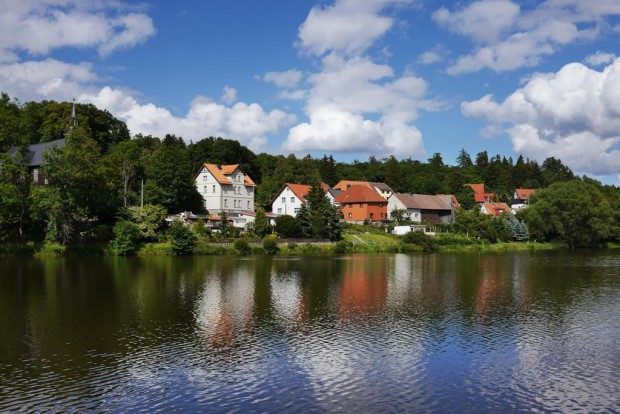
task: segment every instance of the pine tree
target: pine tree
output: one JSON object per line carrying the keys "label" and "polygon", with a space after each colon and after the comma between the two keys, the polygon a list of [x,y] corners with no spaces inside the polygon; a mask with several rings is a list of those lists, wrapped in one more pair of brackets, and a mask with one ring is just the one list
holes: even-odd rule
{"label": "pine tree", "polygon": [[300,208],[296,216],[300,229],[302,237],[307,238],[312,237],[312,231],[309,212],[306,203],[303,203]]}

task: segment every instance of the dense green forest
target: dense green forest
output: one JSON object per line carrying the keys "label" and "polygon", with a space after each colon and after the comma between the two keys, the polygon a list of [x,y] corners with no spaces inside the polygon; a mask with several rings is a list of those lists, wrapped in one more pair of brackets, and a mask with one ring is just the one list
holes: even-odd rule
{"label": "dense green forest", "polygon": [[[131,138],[127,126],[108,112],[89,104],[77,104],[77,127],[69,128],[72,103],[48,101],[20,103],[2,93],[0,103],[0,243],[50,240],[64,244],[106,241],[113,237],[112,228],[119,218],[127,217],[127,207],[139,205],[141,186],[144,182],[144,204],[160,206],[168,213],[186,211],[203,212],[202,201],[194,185],[194,177],[203,162],[223,164],[239,163],[257,184],[256,205],[268,211],[272,200],[284,182],[315,183],[323,181],[331,185],[344,178],[349,179],[385,182],[398,192],[430,194],[455,194],[466,211],[474,208],[471,190],[463,184],[482,182],[502,200],[509,202],[514,189],[518,187],[542,188],[565,182],[579,182],[581,191],[587,191],[590,199],[598,201],[605,211],[595,215],[605,217],[595,225],[606,229],[595,240],[614,240],[617,236],[620,189],[583,177],[578,177],[558,159],[548,158],[541,164],[520,156],[516,159],[482,152],[472,156],[462,149],[453,164],[446,162],[439,153],[433,154],[426,162],[412,159],[397,160],[393,157],[379,159],[372,157],[365,161],[337,162],[330,154],[319,158],[276,155],[264,153],[256,154],[235,140],[211,137],[188,143],[173,134],[160,137],[137,135]],[[68,139],[64,149],[48,152],[45,172],[49,178],[50,186],[32,186],[29,179],[15,179],[27,176],[23,157],[9,157],[5,152],[11,147],[25,148],[29,144],[52,141],[64,137]],[[561,238],[561,230],[544,230],[529,229],[541,239]],[[537,220],[533,217],[522,216],[533,223]]]}

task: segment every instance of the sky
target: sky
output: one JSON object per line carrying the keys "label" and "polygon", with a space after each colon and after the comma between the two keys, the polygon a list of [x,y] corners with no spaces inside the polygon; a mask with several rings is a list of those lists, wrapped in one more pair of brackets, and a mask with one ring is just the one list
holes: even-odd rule
{"label": "sky", "polygon": [[132,134],[177,135],[189,142],[210,136],[233,137],[257,152],[323,156],[329,154],[342,161],[390,156],[425,160],[438,151],[447,163],[453,163],[462,147],[474,157],[479,151],[538,160],[555,155],[577,172],[616,185],[620,184],[620,0],[523,0],[440,1],[436,0],[218,0],[130,2],[119,0],[0,0],[0,89],[21,101],[51,99],[92,103],[126,122]]}

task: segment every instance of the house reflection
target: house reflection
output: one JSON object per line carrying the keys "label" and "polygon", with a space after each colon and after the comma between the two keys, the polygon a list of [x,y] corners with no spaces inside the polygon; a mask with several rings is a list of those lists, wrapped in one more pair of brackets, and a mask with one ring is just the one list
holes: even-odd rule
{"label": "house reflection", "polygon": [[505,291],[509,286],[505,283],[505,279],[501,268],[503,264],[498,263],[498,258],[495,256],[488,256],[483,259],[481,268],[482,272],[477,284],[475,296],[475,307],[477,315],[485,315],[492,307],[493,303],[501,300],[504,296]]}
{"label": "house reflection", "polygon": [[382,311],[386,303],[388,288],[388,276],[389,261],[387,257],[353,257],[347,258],[344,269],[341,285],[339,291],[339,312],[341,316],[360,315],[371,315],[376,314]]}
{"label": "house reflection", "polygon": [[196,323],[204,338],[211,344],[215,346],[229,346],[234,345],[242,334],[252,331],[253,325],[254,291],[255,287],[253,274],[246,268],[240,268],[232,274],[220,274],[212,273],[206,275],[203,292],[196,305]]}

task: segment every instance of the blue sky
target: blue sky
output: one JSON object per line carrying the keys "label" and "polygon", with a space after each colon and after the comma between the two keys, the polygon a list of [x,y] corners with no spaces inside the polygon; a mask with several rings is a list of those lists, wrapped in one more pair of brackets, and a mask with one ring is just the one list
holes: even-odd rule
{"label": "blue sky", "polygon": [[0,88],[21,100],[75,98],[105,108],[127,123],[133,133],[182,135],[188,141],[211,135],[236,138],[256,151],[321,155],[327,152],[342,160],[366,159],[369,155],[424,159],[439,151],[451,164],[462,147],[474,155],[481,150],[515,156],[521,154],[540,161],[551,155],[559,157],[575,170],[617,184],[620,173],[620,54],[620,2],[615,0],[588,2],[577,0],[515,1],[506,0],[450,1],[419,0],[241,1],[202,1],[148,2],[45,0],[34,2],[1,2],[0,24],[6,28],[0,36]]}

